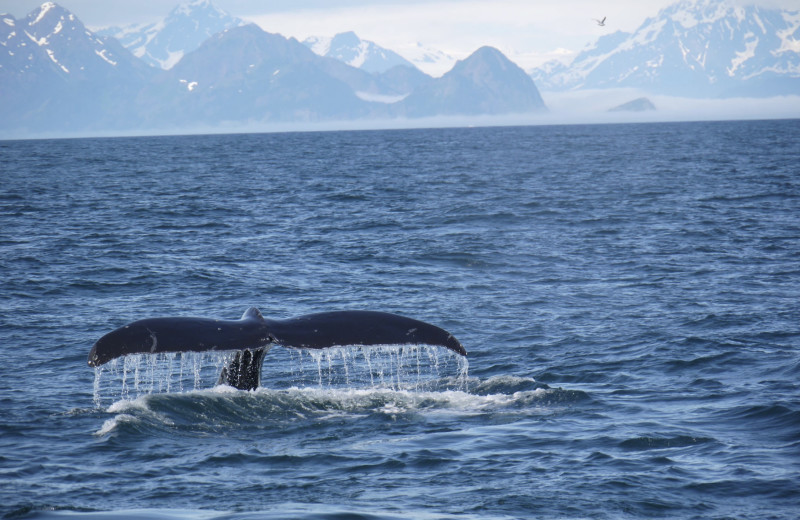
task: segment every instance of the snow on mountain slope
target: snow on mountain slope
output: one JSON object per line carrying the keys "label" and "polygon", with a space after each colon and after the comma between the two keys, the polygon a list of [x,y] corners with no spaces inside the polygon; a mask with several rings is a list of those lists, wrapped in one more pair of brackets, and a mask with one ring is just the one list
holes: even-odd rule
{"label": "snow on mountain slope", "polygon": [[452,69],[458,60],[454,57],[440,50],[434,49],[418,42],[416,43],[402,46],[397,48],[396,52],[412,63],[420,70],[429,75],[436,77],[440,77]]}
{"label": "snow on mountain slope", "polygon": [[349,65],[369,72],[382,73],[398,65],[414,67],[412,63],[394,52],[379,46],[373,42],[361,39],[353,32],[344,32],[331,38],[321,37],[313,37],[306,39],[303,43],[318,55],[337,59]]}
{"label": "snow on mountain slope", "polygon": [[552,63],[531,73],[541,88],[549,90],[624,87],[635,87],[665,94],[693,97],[723,97],[735,95],[765,96],[800,92],[800,10],[788,11],[740,5],[724,0],[683,0],[660,11],[657,16],[648,19],[633,33],[618,32],[601,37],[595,45],[582,51],[569,66],[559,67]]}
{"label": "snow on mountain slope", "polygon": [[223,30],[244,24],[241,19],[231,16],[216,7],[208,0],[190,0],[175,7],[164,19],[154,22],[118,28],[103,29],[99,34],[116,37],[123,45],[148,64],[167,70],[171,68],[187,53],[196,49],[209,37]]}
{"label": "snow on mountain slope", "polygon": [[74,14],[52,2],[45,2],[22,20],[16,20],[9,15],[3,15],[0,27],[0,45],[7,51],[0,54],[0,69],[5,74],[42,76],[54,72],[58,75],[90,79],[109,74],[117,75],[140,71],[145,67],[139,63],[115,41],[99,36],[88,30]]}
{"label": "snow on mountain slope", "polygon": [[114,128],[125,123],[128,117],[136,116],[131,100],[152,77],[154,70],[139,60],[112,38],[101,37],[86,28],[74,14],[52,2],[46,2],[19,21],[8,15],[0,16],[0,128],[12,127],[22,131],[65,131],[93,128]]}
{"label": "snow on mountain slope", "polygon": [[402,46],[395,50],[386,49],[370,41],[361,39],[354,32],[344,32],[332,37],[310,37],[302,42],[318,55],[335,58],[352,66],[374,73],[383,73],[398,65],[416,68],[428,75],[438,77],[451,70],[457,60],[453,57],[441,51],[424,46],[419,43]]}

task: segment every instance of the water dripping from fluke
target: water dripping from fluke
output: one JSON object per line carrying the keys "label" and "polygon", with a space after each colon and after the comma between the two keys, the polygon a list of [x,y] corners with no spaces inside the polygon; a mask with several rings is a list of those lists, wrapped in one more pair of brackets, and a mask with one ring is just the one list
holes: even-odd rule
{"label": "water dripping from fluke", "polygon": [[[416,345],[384,345],[335,347],[319,350],[280,349],[284,354],[273,351],[264,363],[262,370],[261,386],[273,389],[303,388],[364,390],[368,389],[422,391],[468,390],[468,359],[440,346]],[[115,359],[94,369],[93,400],[96,407],[122,400],[134,400],[140,397],[153,394],[186,393],[218,387],[221,374],[237,353],[232,351],[221,352],[207,351],[203,352],[177,352],[129,355]]]}

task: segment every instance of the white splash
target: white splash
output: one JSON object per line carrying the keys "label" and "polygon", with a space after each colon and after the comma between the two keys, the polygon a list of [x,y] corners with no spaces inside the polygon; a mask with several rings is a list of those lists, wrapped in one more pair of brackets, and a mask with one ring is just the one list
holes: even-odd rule
{"label": "white splash", "polygon": [[309,356],[316,365],[317,385],[321,387],[359,387],[384,388],[396,390],[421,390],[440,383],[443,377],[453,376],[453,385],[459,388],[466,388],[468,373],[468,362],[466,358],[443,348],[422,345],[387,346],[361,346],[339,347],[317,350],[300,351],[302,356]]}
{"label": "white splash", "polygon": [[223,367],[231,360],[234,354],[230,352],[207,352],[201,353],[186,352],[180,353],[138,354],[115,359],[104,365],[95,368],[94,392],[93,401],[99,408],[105,400],[120,401],[134,400],[142,396],[157,393],[183,392],[209,387],[215,384]]}
{"label": "white splash", "polygon": [[[466,390],[468,385],[468,362],[466,358],[441,347],[418,345],[338,347],[318,350],[289,351],[289,365],[271,366],[268,356],[264,363],[265,385],[273,378],[284,380],[283,384],[295,387],[313,387],[321,389],[386,389],[394,391]],[[114,402],[129,402],[150,394],[196,391],[217,386],[220,372],[232,360],[235,352],[225,352],[136,354],[118,358],[95,369],[94,392],[93,401],[98,408],[110,399]],[[222,386],[230,392],[234,389]]]}
{"label": "white splash", "polygon": [[107,434],[114,430],[121,422],[130,421],[134,421],[135,417],[125,414],[121,414],[105,421],[100,429],[93,434],[98,436],[102,436]]}

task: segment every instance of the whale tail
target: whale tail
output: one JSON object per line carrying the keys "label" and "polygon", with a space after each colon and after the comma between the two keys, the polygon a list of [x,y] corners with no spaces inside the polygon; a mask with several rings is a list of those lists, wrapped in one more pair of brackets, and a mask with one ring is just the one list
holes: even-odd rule
{"label": "whale tail", "polygon": [[201,318],[154,318],[135,321],[103,336],[93,345],[88,358],[88,366],[97,367],[116,358],[130,354],[172,352],[236,351],[234,357],[221,371],[219,382],[244,390],[251,390],[260,386],[262,362],[269,349],[276,344],[289,348],[304,349],[319,349],[340,346],[360,345],[425,344],[445,347],[463,356],[467,355],[466,350],[452,334],[436,326],[417,320],[389,313],[370,311],[338,311],[306,315],[284,320],[266,320],[257,308],[252,307],[245,312],[240,320],[220,320]]}

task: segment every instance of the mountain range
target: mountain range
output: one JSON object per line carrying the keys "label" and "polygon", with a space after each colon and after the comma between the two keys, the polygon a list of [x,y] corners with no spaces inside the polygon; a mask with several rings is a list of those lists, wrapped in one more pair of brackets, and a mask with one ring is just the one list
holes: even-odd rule
{"label": "mountain range", "polygon": [[[400,64],[382,72],[371,73],[330,57],[319,56],[297,40],[266,32],[252,24],[234,26],[206,38],[198,48],[186,52],[169,70],[150,66],[112,37],[94,34],[71,12],[49,1],[20,21],[9,15],[0,15],[0,92],[4,101],[0,108],[0,131],[32,136],[38,133],[167,131],[201,126],[240,125],[287,121],[320,121],[469,114],[499,114],[547,110],[531,78],[494,48],[481,48],[440,78],[433,78],[408,65]],[[204,7],[208,2],[195,2],[189,6]],[[174,47],[161,47],[173,53],[181,50]]]}
{"label": "mountain range", "polygon": [[[117,38],[122,45],[149,64],[166,70],[175,65],[183,55],[196,49],[209,37],[221,31],[245,24],[241,19],[230,15],[207,0],[185,0],[163,18],[146,23],[130,25],[123,27],[108,27],[95,32],[100,36],[111,36]],[[443,52],[428,48],[418,43],[403,48],[404,57],[371,41],[361,39],[350,30],[331,37],[317,36],[307,38],[303,43],[319,55],[334,58],[369,72],[384,72],[399,64],[417,68],[435,76],[440,76],[454,65],[455,59]]]}
{"label": "mountain range", "polygon": [[349,65],[369,72],[382,73],[396,66],[416,67],[412,63],[393,51],[381,47],[373,42],[360,39],[353,31],[340,33],[331,38],[323,37],[310,37],[302,42],[318,55],[337,59]]}
{"label": "mountain range", "polygon": [[800,93],[800,9],[790,10],[769,9],[721,0],[684,0],[664,8],[654,17],[646,19],[633,34],[620,31],[600,37],[596,43],[578,54],[569,65],[551,61],[530,73],[539,87],[548,91],[634,87],[651,93],[700,98],[721,98],[737,96],[759,97]]}
{"label": "mountain range", "polygon": [[129,52],[116,39],[98,36],[90,31],[70,12],[52,3],[45,3],[20,21],[7,14],[0,15],[0,97],[3,101],[0,107],[0,129],[17,131],[23,134],[40,131],[76,132],[89,128],[117,128],[117,123],[135,115],[131,113],[134,108],[130,103],[145,85],[155,77],[155,70]]}
{"label": "mountain range", "polygon": [[383,72],[397,65],[402,65],[415,67],[429,75],[439,77],[452,68],[457,60],[445,52],[425,46],[420,43],[406,45],[402,47],[402,54],[385,48],[371,41],[361,39],[353,31],[340,33],[333,37],[310,37],[302,41],[317,54],[338,59],[356,67],[373,72]]}
{"label": "mountain range", "polygon": [[[703,98],[748,97],[800,94],[800,10],[779,10],[732,4],[725,0],[682,0],[663,9],[631,33],[618,31],[601,37],[568,64],[553,61],[527,74],[498,50],[483,46],[462,62],[418,45],[411,51],[404,49],[403,56],[347,31],[330,38],[309,38],[303,42],[270,33],[219,10],[207,0],[190,0],[173,9],[164,19],[148,24],[92,32],[72,12],[48,1],[22,19],[0,14],[0,130],[4,136],[75,133],[175,131],[200,126],[208,128],[278,122],[411,118],[462,115],[466,116],[540,112],[547,110],[536,85],[547,91],[587,91],[629,86],[649,94]],[[439,70],[436,78],[420,71],[422,64]],[[453,62],[452,68],[444,74],[441,66]]]}
{"label": "mountain range", "polygon": [[[632,33],[619,31],[603,36],[579,54],[569,65],[555,60],[529,72],[538,87],[548,91],[564,91],[633,87],[650,93],[685,97],[722,98],[735,96],[758,97],[800,93],[800,8],[783,10],[744,4],[747,0],[679,0],[646,20]],[[100,35],[114,35],[128,48],[151,64],[165,68],[171,67],[182,54],[196,49],[205,38],[223,29],[241,25],[242,21],[212,6],[209,0],[190,0],[172,11],[165,19],[134,28],[100,31]],[[417,68],[437,76],[452,68],[456,60],[442,52],[416,45],[403,47],[401,54],[360,38],[354,32],[344,32],[332,37],[311,37],[302,42],[319,55],[333,58],[371,73],[382,73],[398,65]],[[383,100],[398,99],[390,95]]]}
{"label": "mountain range", "polygon": [[210,0],[190,0],[174,8],[163,20],[142,24],[108,28],[97,32],[98,36],[111,36],[119,40],[122,45],[150,65],[164,69],[170,69],[187,53],[196,49],[208,38],[220,31],[245,24],[243,20],[232,16],[211,4]]}

